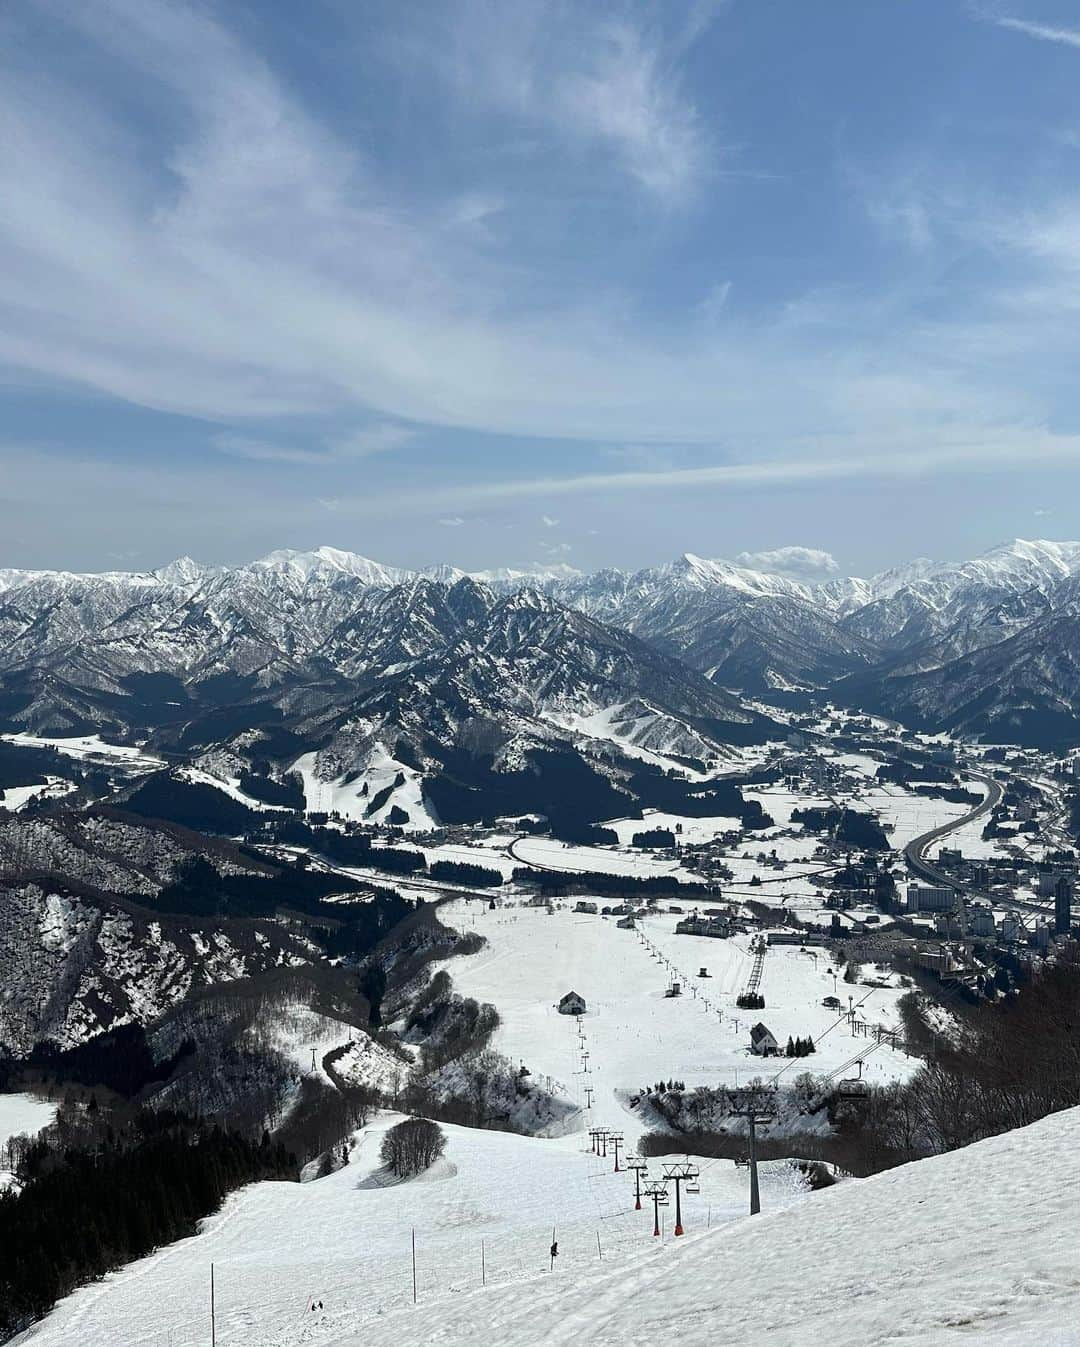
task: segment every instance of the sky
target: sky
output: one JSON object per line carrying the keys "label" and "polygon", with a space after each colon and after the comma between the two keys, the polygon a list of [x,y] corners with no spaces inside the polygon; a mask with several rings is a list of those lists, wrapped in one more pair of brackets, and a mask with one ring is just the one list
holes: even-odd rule
{"label": "sky", "polygon": [[1080,7],[1062,0],[820,0],[424,0],[227,0],[5,0],[0,18],[0,566],[148,569],[179,555],[232,564],[284,547],[338,546],[398,565],[644,567],[687,551],[710,557],[781,555],[801,572],[867,574],[912,557],[964,558],[1011,537],[1080,537]]}

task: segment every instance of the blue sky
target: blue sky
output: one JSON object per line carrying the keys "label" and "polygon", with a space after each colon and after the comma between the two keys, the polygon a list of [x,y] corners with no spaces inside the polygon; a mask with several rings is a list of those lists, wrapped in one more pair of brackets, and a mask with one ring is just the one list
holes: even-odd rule
{"label": "blue sky", "polygon": [[0,565],[149,568],[181,553],[233,563],[281,546],[336,545],[399,564],[641,566],[687,551],[724,557],[794,546],[829,553],[844,573],[867,573],[912,556],[962,557],[1010,536],[1077,537],[1080,499],[1080,8],[1054,0],[801,1],[336,0],[187,3],[180,0],[10,0],[0,11],[0,309]]}

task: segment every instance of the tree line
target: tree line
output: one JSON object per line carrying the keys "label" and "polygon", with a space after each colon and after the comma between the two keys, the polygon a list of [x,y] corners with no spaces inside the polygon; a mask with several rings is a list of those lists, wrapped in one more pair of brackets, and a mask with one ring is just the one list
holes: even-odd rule
{"label": "tree line", "polygon": [[195,1231],[199,1220],[215,1212],[231,1190],[258,1179],[292,1179],[297,1161],[264,1133],[260,1141],[179,1113],[139,1111],[127,1116],[125,1109],[100,1106],[93,1095],[86,1103],[67,1107],[50,1129],[22,1148],[18,1157],[17,1187],[0,1193],[0,1339],[17,1333],[48,1312],[56,1301],[80,1286]]}

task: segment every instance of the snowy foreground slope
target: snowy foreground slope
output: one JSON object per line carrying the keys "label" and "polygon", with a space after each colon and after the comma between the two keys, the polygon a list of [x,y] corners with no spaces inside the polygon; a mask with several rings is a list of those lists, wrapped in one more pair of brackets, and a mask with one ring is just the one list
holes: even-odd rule
{"label": "snowy foreground slope", "polygon": [[[400,1115],[379,1117],[359,1133],[350,1164],[331,1176],[305,1184],[263,1182],[232,1195],[220,1213],[204,1222],[201,1235],[178,1242],[67,1298],[40,1324],[14,1341],[46,1347],[200,1347],[210,1340],[209,1293],[210,1263],[215,1267],[218,1344],[222,1347],[280,1347],[337,1342],[358,1331],[363,1342],[384,1318],[412,1306],[411,1240],[416,1232],[418,1293],[421,1305],[450,1305],[486,1280],[485,1295],[510,1284],[514,1295],[532,1294],[533,1280],[546,1272],[553,1225],[560,1245],[558,1268],[562,1284],[572,1283],[600,1259],[617,1265],[653,1244],[651,1212],[633,1210],[633,1177],[590,1152],[582,1133],[550,1140],[445,1125],[447,1154],[417,1180],[390,1183],[378,1160],[382,1134]],[[700,1194],[685,1201],[684,1222],[689,1230],[739,1220],[747,1203],[747,1173],[724,1160],[703,1170]],[[777,1161],[763,1167],[762,1202],[773,1211],[813,1199],[792,1167]],[[667,1212],[663,1242],[671,1240],[671,1212]]]}
{"label": "snowy foreground slope", "polygon": [[1080,1236],[1075,1217],[1080,1194],[1080,1174],[1074,1161],[1080,1138],[1080,1110],[1074,1109],[970,1148],[826,1191],[795,1206],[673,1241],[635,1257],[581,1272],[540,1275],[526,1285],[480,1290],[392,1316],[331,1340],[334,1347],[410,1347],[483,1343],[485,1347],[517,1347],[577,1343],[598,1347],[679,1342],[684,1347],[721,1347],[755,1343],[770,1347],[801,1347],[818,1342],[834,1347],[873,1347],[877,1344],[992,1344],[996,1347],[1064,1347],[1080,1343]]}
{"label": "snowy foreground slope", "polygon": [[[466,1347],[522,1347],[576,1343],[597,1347],[677,1341],[685,1347],[772,1347],[985,1344],[995,1347],[1076,1347],[1080,1342],[1080,1235],[1074,1218],[1080,1196],[1080,1108],[949,1155],[809,1195],[786,1164],[764,1166],[761,1217],[745,1217],[746,1173],[725,1161],[702,1162],[702,1192],[683,1209],[689,1234],[672,1240],[669,1211],[662,1240],[652,1239],[650,1213],[633,1211],[628,1178],[581,1149],[581,1136],[546,1141],[447,1126],[448,1152],[422,1179],[386,1187],[375,1165],[381,1132],[394,1118],[381,1118],[361,1133],[352,1164],[330,1177],[307,1185],[262,1183],[234,1196],[203,1231],[71,1296],[43,1323],[16,1341],[36,1347],[191,1347],[209,1341],[209,1268],[216,1264],[217,1341],[225,1347]],[[413,1308],[410,1255],[412,1228],[416,1228],[419,1305]],[[554,1219],[561,1252],[551,1273],[547,1254]]]}

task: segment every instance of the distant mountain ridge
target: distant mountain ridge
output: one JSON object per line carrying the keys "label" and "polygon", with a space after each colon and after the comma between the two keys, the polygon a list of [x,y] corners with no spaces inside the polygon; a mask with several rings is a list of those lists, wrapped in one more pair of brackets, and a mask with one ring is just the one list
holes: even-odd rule
{"label": "distant mountain ridge", "polygon": [[632,572],[608,568],[587,575],[566,566],[467,573],[445,564],[418,571],[389,566],[340,549],[282,550],[240,567],[208,566],[184,557],[149,573],[0,570],[0,714],[11,728],[61,733],[73,726],[100,728],[113,716],[125,727],[165,731],[161,702],[182,710],[196,688],[199,704],[270,704],[284,725],[318,724],[330,739],[333,716],[368,717],[368,707],[401,698],[393,718],[409,720],[416,739],[420,704],[436,684],[461,708],[507,720],[511,701],[539,735],[643,698],[671,733],[658,735],[677,755],[701,759],[756,721],[737,697],[832,689],[839,698],[935,728],[1072,739],[1080,682],[1074,671],[1080,543],[1014,540],[969,561],[943,563],[920,559],[868,578],[829,578],[819,583],[686,553],[673,562]]}
{"label": "distant mountain ridge", "polygon": [[177,767],[171,788],[155,787],[148,807],[181,821],[190,816],[191,767],[230,786],[253,774],[270,790],[300,777],[307,809],[417,827],[511,813],[563,813],[578,820],[635,809],[645,793],[671,790],[659,781],[665,772],[700,774],[733,758],[737,747],[777,736],[780,726],[670,654],[533,586],[407,575],[347,554],[321,549],[315,554],[276,554],[250,566],[230,569],[175,563],[156,575],[86,577],[41,573],[10,577],[0,597],[0,729],[56,738],[98,732],[111,742],[147,741]]}

